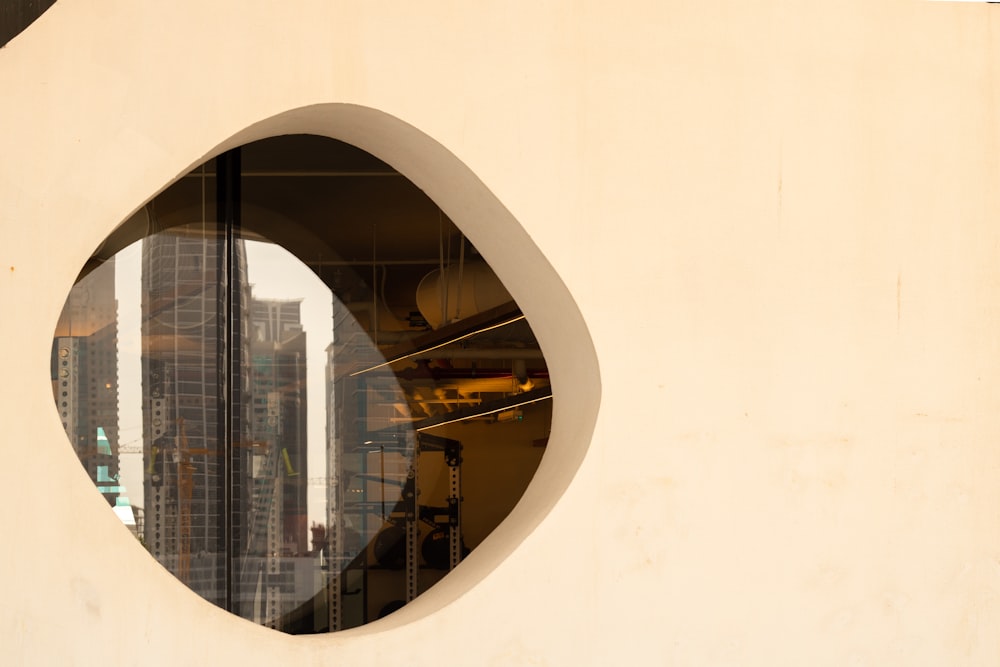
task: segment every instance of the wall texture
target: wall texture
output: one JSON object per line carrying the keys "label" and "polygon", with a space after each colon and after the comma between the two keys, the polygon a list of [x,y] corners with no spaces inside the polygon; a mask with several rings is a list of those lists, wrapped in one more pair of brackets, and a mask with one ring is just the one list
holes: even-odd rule
{"label": "wall texture", "polygon": [[[458,2],[61,0],[0,52],[0,423],[0,533],[0,662],[50,664],[709,665],[994,665],[1000,662],[1000,337],[998,72],[1000,11],[985,5],[900,1],[705,3]],[[195,598],[148,557],[106,509],[72,454],[50,402],[48,340],[74,276],[93,248],[135,208],[203,158],[250,139],[303,130],[349,140],[393,164],[427,191],[482,249],[534,323],[552,370],[556,394],[553,438],[537,478],[511,518],[443,584],[391,619],[333,636],[286,637],[243,622]]]}

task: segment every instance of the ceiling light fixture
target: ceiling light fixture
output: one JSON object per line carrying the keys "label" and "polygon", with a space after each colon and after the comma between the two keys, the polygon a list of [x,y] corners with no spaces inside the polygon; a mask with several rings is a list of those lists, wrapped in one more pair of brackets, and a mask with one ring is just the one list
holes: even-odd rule
{"label": "ceiling light fixture", "polygon": [[421,432],[449,424],[499,413],[508,412],[515,408],[547,400],[552,398],[551,390],[548,386],[543,389],[516,395],[510,399],[503,400],[499,406],[467,412],[460,410],[461,413],[452,418],[441,421],[433,421],[425,425],[416,427],[416,431]]}
{"label": "ceiling light fixture", "polygon": [[442,348],[461,341],[473,336],[493,330],[525,319],[525,315],[521,314],[507,320],[450,338],[440,343],[427,347],[420,347],[405,354],[396,356],[382,363],[348,374],[351,378],[390,365],[399,361]]}

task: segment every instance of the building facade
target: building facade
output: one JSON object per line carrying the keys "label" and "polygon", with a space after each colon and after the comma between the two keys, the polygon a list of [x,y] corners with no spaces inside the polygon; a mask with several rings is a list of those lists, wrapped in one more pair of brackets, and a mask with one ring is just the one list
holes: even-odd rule
{"label": "building facade", "polygon": [[[0,613],[0,656],[9,664],[713,665],[998,664],[1000,612],[1000,471],[998,278],[1000,141],[996,128],[1000,17],[996,5],[921,1],[544,3],[170,2],[61,0],[0,51],[0,306],[1,442],[17,463],[0,468],[0,530],[11,538],[0,556],[6,603]],[[359,629],[318,637],[291,637],[247,623],[200,599],[156,563],[113,515],[70,449],[51,399],[51,334],[79,270],[119,224],[180,175],[232,146],[287,133],[315,133],[355,144],[390,164],[424,190],[477,246],[532,321],[551,371],[555,405],[551,437],[534,481],[507,520],[456,570],[401,611]]]}

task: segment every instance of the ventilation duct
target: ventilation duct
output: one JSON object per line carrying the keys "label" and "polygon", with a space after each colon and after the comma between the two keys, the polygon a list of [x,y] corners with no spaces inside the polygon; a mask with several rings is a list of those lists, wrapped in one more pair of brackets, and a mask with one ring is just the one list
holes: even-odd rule
{"label": "ventilation duct", "polygon": [[431,327],[436,329],[446,324],[463,319],[510,301],[512,298],[496,275],[484,262],[471,262],[457,267],[451,267],[444,270],[444,280],[441,270],[435,270],[426,275],[418,284],[416,296],[417,306],[421,314]]}

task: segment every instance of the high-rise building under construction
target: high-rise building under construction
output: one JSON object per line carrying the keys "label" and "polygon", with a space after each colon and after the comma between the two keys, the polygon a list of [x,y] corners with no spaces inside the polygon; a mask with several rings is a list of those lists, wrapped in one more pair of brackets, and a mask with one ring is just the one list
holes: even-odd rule
{"label": "high-rise building under construction", "polygon": [[[145,495],[146,503],[145,542],[153,555],[198,594],[222,606],[227,599],[227,559],[234,559],[245,546],[249,526],[242,519],[250,490],[242,482],[249,466],[249,449],[242,447],[226,447],[226,443],[249,441],[246,364],[249,287],[247,282],[245,250],[242,240],[228,243],[216,229],[185,225],[144,238],[142,250],[142,370]],[[227,491],[226,475],[234,482]],[[235,344],[226,346],[227,334]],[[227,366],[232,370],[227,384]]]}

